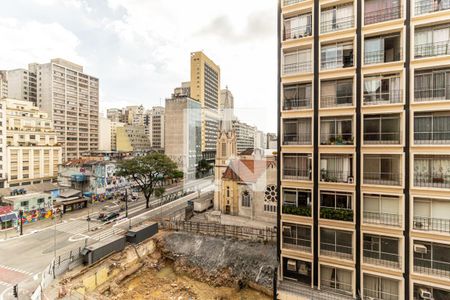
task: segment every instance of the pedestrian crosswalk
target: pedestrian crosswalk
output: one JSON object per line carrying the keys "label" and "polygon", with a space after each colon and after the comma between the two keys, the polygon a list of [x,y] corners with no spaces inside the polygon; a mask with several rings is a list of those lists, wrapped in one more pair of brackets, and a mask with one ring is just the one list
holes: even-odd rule
{"label": "pedestrian crosswalk", "polygon": [[84,233],[88,231],[88,222],[85,220],[75,220],[69,222],[63,223],[65,222],[56,225],[56,230],[60,232],[63,232],[71,234],[77,234]]}
{"label": "pedestrian crosswalk", "polygon": [[115,227],[112,227],[98,232],[96,232],[91,235],[90,236],[91,239],[98,240],[103,240],[110,237],[114,235],[120,235],[126,232],[123,229]]}
{"label": "pedestrian crosswalk", "polygon": [[0,269],[5,269],[7,270],[16,272],[24,274],[31,276],[35,275],[31,272],[30,272],[23,270],[8,266],[2,265],[0,265]]}

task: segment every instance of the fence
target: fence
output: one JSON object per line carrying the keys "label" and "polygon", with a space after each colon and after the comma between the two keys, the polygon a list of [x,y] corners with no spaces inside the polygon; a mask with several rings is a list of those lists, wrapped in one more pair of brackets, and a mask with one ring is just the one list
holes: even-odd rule
{"label": "fence", "polygon": [[265,242],[276,243],[277,232],[275,228],[264,228],[266,229],[239,226],[233,225],[228,225],[212,223],[206,223],[186,221],[161,221],[159,225],[162,229],[195,233],[215,236],[230,237],[238,239],[251,240]]}

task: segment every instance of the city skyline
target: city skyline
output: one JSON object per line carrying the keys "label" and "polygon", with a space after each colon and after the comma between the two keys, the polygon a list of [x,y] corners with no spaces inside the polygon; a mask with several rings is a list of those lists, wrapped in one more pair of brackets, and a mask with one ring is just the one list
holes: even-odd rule
{"label": "city skyline", "polygon": [[[152,1],[143,5],[128,1],[87,1],[67,0],[63,1],[35,0],[30,2],[18,1],[14,5],[6,4],[0,13],[0,34],[12,42],[0,49],[0,65],[5,69],[26,68],[29,62],[43,63],[54,57],[60,57],[84,66],[87,72],[100,78],[100,112],[105,113],[107,108],[141,104],[147,107],[163,104],[175,85],[189,80],[189,58],[191,52],[202,50],[220,65],[222,72],[221,88],[228,86],[235,96],[237,116],[267,132],[275,132],[276,123],[274,118],[270,118],[275,112],[276,106],[273,100],[276,96],[276,86],[272,83],[276,76],[276,63],[269,58],[276,55],[276,22],[275,3],[271,1],[258,1],[258,9],[254,10],[255,1],[249,1],[244,4],[232,1],[224,5],[229,7],[219,11],[205,0],[193,3]],[[272,69],[274,72],[256,72],[257,69]],[[183,22],[185,15],[189,15],[189,22]],[[248,82],[254,83],[254,87],[248,88]],[[201,19],[200,15],[209,17]],[[40,32],[46,32],[45,37]]]}

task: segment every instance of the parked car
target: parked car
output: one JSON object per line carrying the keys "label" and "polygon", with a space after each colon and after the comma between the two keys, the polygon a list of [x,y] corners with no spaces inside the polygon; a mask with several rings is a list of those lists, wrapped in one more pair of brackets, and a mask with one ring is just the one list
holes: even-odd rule
{"label": "parked car", "polygon": [[100,212],[99,211],[98,219],[101,220],[109,214],[112,213],[117,213],[123,210],[121,205],[115,204],[111,205],[107,205],[102,208]]}
{"label": "parked car", "polygon": [[104,222],[110,221],[116,219],[118,216],[119,218],[119,213],[115,212],[113,212],[109,214],[102,218],[101,221]]}

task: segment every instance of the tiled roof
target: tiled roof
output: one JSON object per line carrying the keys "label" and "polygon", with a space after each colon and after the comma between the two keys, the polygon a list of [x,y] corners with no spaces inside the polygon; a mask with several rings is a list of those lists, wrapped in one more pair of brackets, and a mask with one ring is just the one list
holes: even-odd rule
{"label": "tiled roof", "polygon": [[236,181],[249,182],[256,182],[265,172],[266,168],[277,165],[275,161],[258,160],[238,159],[230,162],[222,177],[222,178]]}

